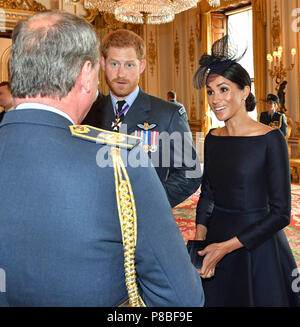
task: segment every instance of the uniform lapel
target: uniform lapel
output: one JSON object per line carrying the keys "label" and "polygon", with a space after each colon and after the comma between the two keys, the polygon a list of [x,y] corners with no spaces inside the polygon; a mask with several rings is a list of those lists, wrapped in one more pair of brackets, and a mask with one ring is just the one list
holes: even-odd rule
{"label": "uniform lapel", "polygon": [[267,112],[265,114],[265,118],[266,124],[269,124],[270,123],[272,118],[271,119],[271,115]]}
{"label": "uniform lapel", "polygon": [[100,111],[99,112],[99,126],[97,126],[97,127],[108,130],[112,130],[112,124],[115,120],[115,116],[111,99],[110,95],[106,96],[105,96],[103,100],[103,105]]}
{"label": "uniform lapel", "polygon": [[279,120],[279,116],[281,116],[277,113],[279,112],[275,112],[273,115],[273,119],[271,120],[275,121],[274,120],[278,121]]}
{"label": "uniform lapel", "polygon": [[151,105],[149,96],[144,92],[140,89],[139,93],[137,97],[132,105],[128,111],[124,119],[123,124],[127,124],[127,132],[128,134],[132,134],[135,130],[139,129],[136,124],[142,124],[145,122],[149,122],[149,116],[151,108]]}

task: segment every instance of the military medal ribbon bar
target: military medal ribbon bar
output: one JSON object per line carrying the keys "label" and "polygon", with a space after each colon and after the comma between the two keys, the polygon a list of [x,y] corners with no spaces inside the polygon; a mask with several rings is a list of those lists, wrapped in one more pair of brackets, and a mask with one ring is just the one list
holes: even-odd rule
{"label": "military medal ribbon bar", "polygon": [[144,147],[145,152],[153,152],[157,151],[158,147],[158,137],[159,133],[158,131],[141,130],[137,130],[134,135],[142,138],[143,149]]}

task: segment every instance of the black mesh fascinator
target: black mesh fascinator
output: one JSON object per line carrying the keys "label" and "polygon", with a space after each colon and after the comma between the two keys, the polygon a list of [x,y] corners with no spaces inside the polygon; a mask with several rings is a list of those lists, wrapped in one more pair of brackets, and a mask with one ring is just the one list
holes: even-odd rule
{"label": "black mesh fascinator", "polygon": [[225,70],[234,63],[238,62],[244,55],[247,49],[246,47],[243,51],[239,56],[239,51],[238,47],[234,44],[229,36],[225,34],[225,36],[215,42],[212,46],[211,55],[204,53],[201,57],[199,61],[200,66],[196,72],[193,79],[194,84],[195,88],[199,89],[203,87],[206,83],[208,75],[214,73],[219,74]]}

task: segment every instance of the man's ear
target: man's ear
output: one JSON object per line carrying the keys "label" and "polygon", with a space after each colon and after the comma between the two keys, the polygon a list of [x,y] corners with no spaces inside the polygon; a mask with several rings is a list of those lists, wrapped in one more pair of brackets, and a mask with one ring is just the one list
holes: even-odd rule
{"label": "man's ear", "polygon": [[81,89],[85,91],[87,93],[89,93],[91,89],[91,78],[92,64],[90,61],[86,61],[83,65],[81,70],[80,77],[81,85]]}
{"label": "man's ear", "polygon": [[140,74],[142,74],[145,69],[146,65],[146,59],[141,59],[140,64]]}
{"label": "man's ear", "polygon": [[102,55],[100,58],[100,66],[101,70],[105,72],[105,59]]}

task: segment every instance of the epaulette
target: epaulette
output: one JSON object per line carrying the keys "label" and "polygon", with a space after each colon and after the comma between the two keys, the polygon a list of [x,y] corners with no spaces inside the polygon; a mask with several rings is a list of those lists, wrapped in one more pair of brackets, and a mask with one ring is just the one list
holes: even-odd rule
{"label": "epaulette", "polygon": [[98,128],[88,125],[71,125],[69,126],[72,136],[73,136],[93,142],[100,144],[105,144],[118,147],[125,148],[129,150],[133,148],[141,142],[141,137],[133,136],[116,132],[106,130]]}

